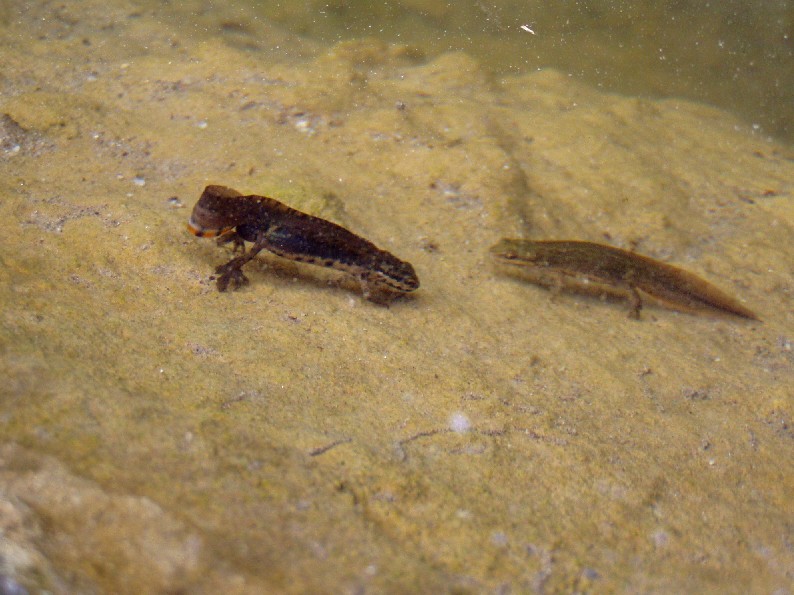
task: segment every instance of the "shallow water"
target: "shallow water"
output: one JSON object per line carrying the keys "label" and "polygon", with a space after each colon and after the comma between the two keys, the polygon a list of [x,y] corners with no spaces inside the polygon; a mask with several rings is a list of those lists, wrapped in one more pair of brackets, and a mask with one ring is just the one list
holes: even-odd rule
{"label": "shallow water", "polygon": [[[405,592],[736,591],[787,592],[794,576],[791,494],[794,489],[792,249],[794,153],[733,114],[701,103],[610,94],[555,69],[499,72],[476,51],[448,52],[357,37],[328,46],[329,34],[303,27],[315,39],[295,36],[290,15],[226,8],[85,2],[73,7],[39,3],[11,16],[2,36],[0,199],[0,375],[0,573],[29,588],[59,592]],[[345,226],[414,264],[423,287],[387,308],[371,304],[337,273],[263,254],[247,266],[250,286],[220,295],[210,275],[231,253],[184,231],[190,208],[208,182],[267,195]],[[639,251],[696,273],[758,312],[764,323],[681,314],[648,305],[640,321],[629,320],[625,304],[546,291],[496,274],[487,249],[502,236],[596,240]],[[450,14],[423,20],[428,31]]]}
{"label": "shallow water", "polygon": [[[369,36],[391,43],[407,44],[431,58],[447,51],[463,51],[473,56],[486,71],[504,74],[521,74],[551,67],[603,90],[654,98],[677,97],[709,103],[736,113],[763,133],[792,141],[794,109],[794,4],[787,0],[777,2],[737,1],[708,3],[639,1],[625,2],[475,2],[467,4],[417,0],[386,3],[361,2],[230,3],[222,27],[225,35],[239,38],[240,45],[263,46],[268,42],[245,35],[255,20],[277,23],[282,28],[328,47],[342,41]],[[193,23],[194,11],[183,9],[179,22],[188,27]]]}

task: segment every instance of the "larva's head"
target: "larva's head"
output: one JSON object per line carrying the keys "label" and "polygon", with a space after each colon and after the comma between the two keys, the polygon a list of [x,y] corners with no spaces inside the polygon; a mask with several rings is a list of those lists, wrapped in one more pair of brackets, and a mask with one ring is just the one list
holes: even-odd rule
{"label": "larva's head", "polygon": [[506,238],[501,240],[495,245],[490,248],[490,253],[498,262],[506,264],[525,264],[529,262],[535,262],[541,258],[542,252],[538,243],[526,240],[508,239]]}
{"label": "larva's head", "polygon": [[245,218],[244,208],[246,202],[237,200],[242,194],[228,187],[216,185],[211,185],[206,187],[199,200],[194,207],[187,228],[190,233],[200,237],[215,237],[227,233],[238,225],[243,223]]}

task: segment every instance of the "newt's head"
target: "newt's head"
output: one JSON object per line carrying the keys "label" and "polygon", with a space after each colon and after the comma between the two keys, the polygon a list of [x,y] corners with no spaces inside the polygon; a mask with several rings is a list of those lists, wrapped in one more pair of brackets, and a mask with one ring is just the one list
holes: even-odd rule
{"label": "newt's head", "polygon": [[216,185],[209,185],[205,189],[193,210],[187,226],[189,232],[200,237],[214,237],[223,235],[229,232],[244,221],[244,216],[240,208],[240,202],[233,199],[243,196],[242,194],[228,187]]}

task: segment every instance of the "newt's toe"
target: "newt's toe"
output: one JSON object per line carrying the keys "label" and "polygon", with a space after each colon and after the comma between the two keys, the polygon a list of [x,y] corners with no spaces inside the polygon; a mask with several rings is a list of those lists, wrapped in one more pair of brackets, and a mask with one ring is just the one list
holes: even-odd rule
{"label": "newt's toe", "polygon": [[224,292],[231,285],[233,289],[237,289],[249,283],[249,280],[239,268],[232,268],[221,265],[215,271],[220,274],[217,280],[217,287],[220,292]]}

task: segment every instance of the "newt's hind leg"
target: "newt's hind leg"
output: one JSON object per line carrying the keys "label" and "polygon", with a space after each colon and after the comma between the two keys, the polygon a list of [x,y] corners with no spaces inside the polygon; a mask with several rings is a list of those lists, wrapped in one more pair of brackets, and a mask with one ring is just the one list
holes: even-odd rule
{"label": "newt's hind leg", "polygon": [[364,273],[355,276],[359,283],[363,298],[377,305],[384,306],[388,308],[391,303],[403,293],[397,291],[385,284],[375,275],[368,273]]}

